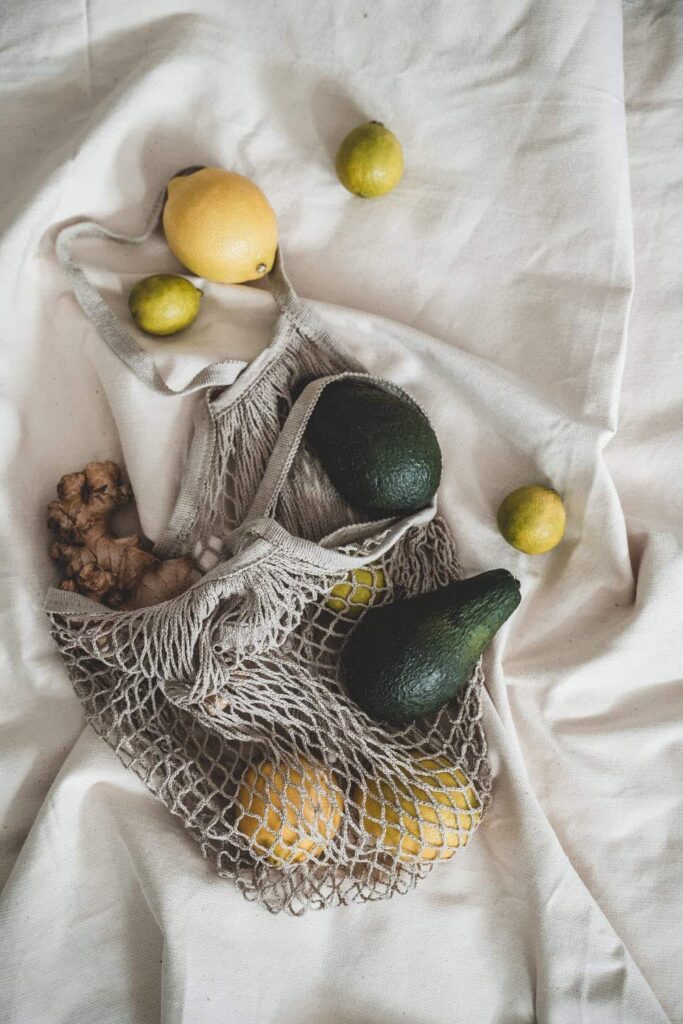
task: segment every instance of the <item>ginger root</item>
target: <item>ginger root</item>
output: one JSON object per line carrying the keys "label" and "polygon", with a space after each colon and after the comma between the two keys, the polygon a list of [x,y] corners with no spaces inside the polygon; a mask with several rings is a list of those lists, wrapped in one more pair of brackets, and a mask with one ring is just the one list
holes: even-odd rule
{"label": "ginger root", "polygon": [[62,589],[83,594],[93,600],[111,607],[129,610],[142,608],[167,600],[180,594],[201,576],[189,558],[160,560],[149,549],[149,543],[137,536],[116,537],[110,532],[109,517],[115,507],[128,503],[132,497],[131,488],[123,481],[120,468],[114,462],[90,462],[82,472],[62,476],[57,489],[58,499],[48,504],[48,526],[54,530],[58,539],[51,545],[50,556],[62,565],[64,578],[60,585]]}

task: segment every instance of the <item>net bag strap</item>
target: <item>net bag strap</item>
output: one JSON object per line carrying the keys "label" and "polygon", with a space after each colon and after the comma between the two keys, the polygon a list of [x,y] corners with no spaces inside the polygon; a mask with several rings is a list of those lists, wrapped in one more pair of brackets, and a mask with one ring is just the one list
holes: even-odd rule
{"label": "net bag strap", "polygon": [[[277,440],[252,506],[244,522],[228,539],[228,546],[234,550],[239,549],[247,538],[256,536],[269,541],[281,549],[323,571],[345,570],[362,566],[375,560],[385,553],[412,527],[429,522],[436,515],[436,497],[427,507],[400,519],[392,518],[358,524],[351,524],[336,531],[319,544],[291,535],[272,517],[278,497],[292,468],[296,455],[303,440],[308,421],[324,389],[334,382],[344,379],[356,379],[369,382],[416,405],[413,399],[391,382],[373,377],[366,373],[346,372],[317,379],[308,384],[294,404]],[[374,536],[382,538],[368,555],[357,556],[335,549],[365,540]]]}
{"label": "net bag strap", "polygon": [[[155,393],[168,396],[183,395],[209,388],[229,385],[234,382],[237,368],[242,371],[248,364],[242,360],[228,359],[205,367],[195,375],[185,387],[175,390],[168,386],[159,372],[151,354],[142,349],[135,338],[98,292],[71,251],[71,242],[80,238],[103,239],[130,245],[141,245],[149,239],[159,222],[166,195],[163,189],[151,210],[145,227],[141,234],[129,235],[114,231],[94,221],[84,220],[61,228],[56,238],[56,254],[68,277],[77,300],[84,313],[96,326],[100,335],[110,348],[139,380]],[[278,249],[275,265],[267,280],[277,305],[295,323],[303,322],[308,316],[305,305],[296,295],[284,271],[281,253]]]}
{"label": "net bag strap", "polygon": [[[367,524],[351,525],[329,537],[321,544],[292,535],[273,519],[263,518],[243,525],[230,536],[230,544],[234,544],[237,538],[243,539],[255,537],[269,542],[273,549],[277,549],[323,573],[343,572],[373,563],[387,553],[408,530],[415,526],[426,524],[434,518],[435,510],[433,506],[428,507],[397,520],[382,520]],[[374,535],[381,536],[381,540],[367,554],[359,555],[350,554],[336,548],[342,546],[356,544]]]}

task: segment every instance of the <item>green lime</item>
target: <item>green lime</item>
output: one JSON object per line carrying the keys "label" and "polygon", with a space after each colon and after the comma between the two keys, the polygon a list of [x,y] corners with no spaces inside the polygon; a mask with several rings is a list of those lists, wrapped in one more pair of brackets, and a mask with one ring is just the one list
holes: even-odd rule
{"label": "green lime", "polygon": [[562,500],[557,492],[540,484],[522,486],[508,495],[501,504],[498,513],[498,526],[503,537],[514,547],[527,554],[543,554],[555,547],[562,539],[565,530],[566,514]]}
{"label": "green lime", "polygon": [[160,336],[166,336],[178,333],[192,324],[198,314],[203,292],[181,275],[159,274],[147,277],[139,281],[130,292],[128,304],[133,320],[140,329],[149,334]]}
{"label": "green lime", "polygon": [[338,150],[336,158],[336,169],[340,182],[351,192],[364,198],[378,197],[389,192],[397,185],[403,174],[403,155],[401,146],[395,135],[379,122],[371,121],[352,130],[343,140]]}

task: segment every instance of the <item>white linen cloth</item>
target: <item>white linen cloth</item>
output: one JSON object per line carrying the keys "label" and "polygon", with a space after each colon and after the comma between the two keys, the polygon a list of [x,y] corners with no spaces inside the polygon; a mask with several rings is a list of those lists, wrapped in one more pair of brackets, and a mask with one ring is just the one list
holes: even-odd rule
{"label": "white linen cloth", "polygon": [[[145,1],[16,4],[0,25],[4,105],[0,284],[3,313],[3,592],[0,694],[2,837],[0,1020],[11,1022],[328,1022],[334,1024],[414,1022],[660,1022],[683,1020],[679,930],[683,900],[683,731],[681,351],[683,183],[681,118],[683,11],[673,0],[580,2],[304,4]],[[371,372],[394,379],[426,406],[439,434],[446,463],[440,501],[470,572],[503,565],[520,577],[525,600],[488,655],[486,725],[496,776],[494,805],[472,843],[410,895],[377,905],[277,919],[244,902],[230,883],[215,877],[178,825],[87,727],[49,636],[41,604],[54,572],[46,553],[45,507],[61,474],[98,457],[123,459],[136,492],[142,524],[152,537],[162,529],[182,470],[194,397],[163,399],[149,394],[107,350],[78,308],[53,254],[56,225],[84,215],[131,233],[140,227],[158,189],[175,170],[196,163],[228,165],[259,182],[276,208],[288,269],[298,292],[326,301],[315,306]],[[276,312],[266,291],[212,287],[206,317],[175,343],[148,342],[168,380],[179,382],[212,358],[250,358],[267,340]],[[376,203],[357,200],[340,187],[332,169],[335,144],[357,121],[383,119],[405,144],[407,174],[394,194]],[[513,487],[536,480],[552,483],[566,498],[567,540],[549,556],[533,559],[513,552],[495,530],[497,503]],[[159,240],[137,250],[90,245],[93,279],[121,307],[132,279],[174,263]]]}

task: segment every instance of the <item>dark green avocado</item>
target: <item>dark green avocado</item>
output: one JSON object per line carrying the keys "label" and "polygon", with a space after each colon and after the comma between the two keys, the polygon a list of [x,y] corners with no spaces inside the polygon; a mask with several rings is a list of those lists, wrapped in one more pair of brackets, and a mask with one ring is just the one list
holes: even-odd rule
{"label": "dark green avocado", "polygon": [[372,719],[402,725],[439,710],[465,686],[479,658],[502,625],[517,607],[521,599],[519,582],[505,569],[497,569],[449,585],[436,591],[369,611],[350,639],[343,655],[346,680],[350,696]]}
{"label": "dark green avocado", "polygon": [[306,439],[318,456],[333,485],[349,504],[378,515],[404,514],[428,506],[438,488],[442,469],[441,453],[437,438],[427,418],[417,405],[406,397],[387,391],[373,383],[353,378],[334,381],[323,390],[311,415],[306,430]]}

